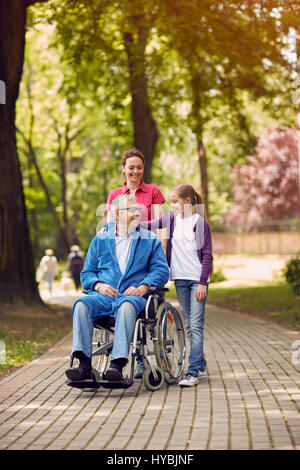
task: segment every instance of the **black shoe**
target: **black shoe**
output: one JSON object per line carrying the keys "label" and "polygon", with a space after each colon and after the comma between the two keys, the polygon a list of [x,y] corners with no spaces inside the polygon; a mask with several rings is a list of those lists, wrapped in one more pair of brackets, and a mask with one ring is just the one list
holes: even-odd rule
{"label": "black shoe", "polygon": [[122,374],[122,369],[124,366],[120,364],[120,362],[116,360],[112,360],[110,366],[105,375],[106,380],[111,381],[119,381],[124,379],[123,375]]}
{"label": "black shoe", "polygon": [[79,368],[75,368],[73,367],[66,370],[65,373],[68,379],[74,381],[79,380],[91,379],[93,378],[92,371],[86,369],[81,366],[77,367]]}

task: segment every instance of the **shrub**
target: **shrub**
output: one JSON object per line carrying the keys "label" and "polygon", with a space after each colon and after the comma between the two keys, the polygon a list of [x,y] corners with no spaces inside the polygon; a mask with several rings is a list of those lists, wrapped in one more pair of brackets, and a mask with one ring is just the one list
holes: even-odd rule
{"label": "shrub", "polygon": [[299,252],[292,258],[287,262],[283,271],[286,280],[291,286],[292,290],[295,295],[300,295],[300,252]]}
{"label": "shrub", "polygon": [[220,282],[226,280],[226,278],[223,273],[221,269],[222,268],[217,268],[219,269],[213,270],[213,273],[211,277],[210,283],[215,283]]}

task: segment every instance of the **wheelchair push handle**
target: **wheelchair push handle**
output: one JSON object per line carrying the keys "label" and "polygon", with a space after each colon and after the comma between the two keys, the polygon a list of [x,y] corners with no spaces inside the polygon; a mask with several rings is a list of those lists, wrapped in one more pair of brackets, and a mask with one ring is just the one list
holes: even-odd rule
{"label": "wheelchair push handle", "polygon": [[149,292],[154,293],[160,294],[166,292],[170,290],[168,288],[153,286],[152,285],[149,289]]}

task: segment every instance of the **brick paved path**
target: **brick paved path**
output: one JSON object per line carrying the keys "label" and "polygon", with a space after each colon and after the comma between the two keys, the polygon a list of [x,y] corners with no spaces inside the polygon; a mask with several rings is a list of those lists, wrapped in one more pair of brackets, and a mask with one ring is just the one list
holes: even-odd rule
{"label": "brick paved path", "polygon": [[300,449],[300,366],[292,363],[292,342],[300,338],[298,333],[285,333],[283,329],[248,316],[207,305],[205,335],[205,350],[208,367],[208,379],[203,381],[196,387],[182,389],[176,385],[166,386],[155,392],[149,392],[138,379],[128,390],[112,390],[100,389],[95,392],[85,392],[66,386],[64,371],[68,365],[72,334],[68,336],[45,355],[0,382],[0,449],[150,449],[183,450],[212,449]]}

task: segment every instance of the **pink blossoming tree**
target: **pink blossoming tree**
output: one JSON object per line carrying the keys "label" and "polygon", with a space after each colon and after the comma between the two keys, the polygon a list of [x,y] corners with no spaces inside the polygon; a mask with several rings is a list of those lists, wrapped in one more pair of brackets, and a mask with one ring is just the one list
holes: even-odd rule
{"label": "pink blossoming tree", "polygon": [[270,126],[259,139],[253,155],[247,157],[244,166],[235,166],[233,189],[234,201],[229,212],[224,216],[224,223],[228,228],[235,224],[245,226],[249,229],[256,225],[264,222],[300,216],[300,208],[298,178],[298,137],[296,129],[279,126]]}

